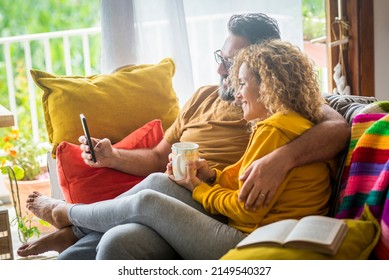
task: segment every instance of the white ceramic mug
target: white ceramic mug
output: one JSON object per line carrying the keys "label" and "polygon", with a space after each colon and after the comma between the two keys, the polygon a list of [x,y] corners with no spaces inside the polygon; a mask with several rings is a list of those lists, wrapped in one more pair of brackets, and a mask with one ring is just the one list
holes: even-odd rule
{"label": "white ceramic mug", "polygon": [[197,160],[199,156],[198,155],[198,144],[190,142],[179,142],[172,145],[172,163],[173,173],[174,177],[178,180],[185,178],[186,174],[186,163],[189,162]]}

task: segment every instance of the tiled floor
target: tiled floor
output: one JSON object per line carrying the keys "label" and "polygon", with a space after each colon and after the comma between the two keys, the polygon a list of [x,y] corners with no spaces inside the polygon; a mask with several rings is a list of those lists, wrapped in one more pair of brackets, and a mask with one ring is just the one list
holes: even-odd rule
{"label": "tiled floor", "polygon": [[[44,253],[44,254],[32,257],[26,258],[22,258],[17,255],[16,251],[22,244],[18,237],[17,225],[16,225],[12,223],[11,222],[15,217],[15,211],[12,205],[13,204],[6,204],[5,207],[8,208],[8,213],[10,221],[11,225],[12,245],[13,245],[14,259],[50,259],[54,258],[58,255],[57,252],[52,251]],[[34,237],[29,240],[29,242],[33,241],[37,239],[38,238]],[[42,235],[41,233],[41,237],[43,236],[49,233],[43,233]]]}

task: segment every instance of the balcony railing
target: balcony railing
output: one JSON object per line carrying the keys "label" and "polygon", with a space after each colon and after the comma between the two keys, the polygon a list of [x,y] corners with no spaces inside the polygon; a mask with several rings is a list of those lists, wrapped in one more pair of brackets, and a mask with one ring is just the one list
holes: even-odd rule
{"label": "balcony railing", "polygon": [[[5,71],[1,69],[5,74],[6,79],[2,78],[0,83],[7,82],[8,100],[0,100],[2,104],[8,103],[10,110],[14,113],[15,119],[15,127],[19,127],[18,115],[18,111],[16,99],[16,92],[15,85],[17,84],[15,64],[13,55],[14,49],[21,47],[24,53],[24,65],[27,81],[27,91],[29,102],[32,132],[32,140],[37,143],[41,141],[40,138],[38,114],[36,103],[36,88],[29,71],[34,67],[32,59],[37,54],[31,51],[31,46],[34,42],[43,47],[44,69],[51,74],[53,70],[52,53],[54,40],[58,46],[58,41],[63,52],[61,65],[64,65],[66,75],[72,75],[72,48],[71,39],[76,38],[81,39],[83,70],[85,75],[92,75],[92,70],[90,48],[90,44],[91,36],[100,34],[100,28],[89,28],[83,29],[63,31],[11,37],[0,38],[0,50],[3,49],[3,62],[0,54],[0,66],[5,67]],[[78,67],[82,66],[77,61]],[[96,64],[92,66],[96,69]]]}

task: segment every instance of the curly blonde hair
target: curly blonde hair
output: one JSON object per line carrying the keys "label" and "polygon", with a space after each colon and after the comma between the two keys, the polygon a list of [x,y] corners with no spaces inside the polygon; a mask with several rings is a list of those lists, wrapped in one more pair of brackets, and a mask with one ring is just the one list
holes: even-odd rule
{"label": "curly blonde hair", "polygon": [[269,40],[259,44],[251,45],[241,50],[236,56],[234,60],[234,64],[231,70],[232,84],[237,93],[239,86],[239,79],[238,75],[240,66],[245,62],[255,77],[259,85],[259,90],[258,95],[259,101],[263,103],[271,115],[278,112],[286,113],[291,110],[296,111],[314,123],[320,122],[322,115],[321,105],[325,102],[321,96],[317,78],[317,74],[312,63],[305,54],[302,53],[298,47],[284,41],[278,40]]}

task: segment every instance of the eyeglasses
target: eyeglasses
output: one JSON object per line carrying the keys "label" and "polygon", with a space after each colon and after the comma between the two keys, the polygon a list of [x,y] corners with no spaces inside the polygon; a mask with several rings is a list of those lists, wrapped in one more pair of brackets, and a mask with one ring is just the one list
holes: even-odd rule
{"label": "eyeglasses", "polygon": [[222,63],[226,71],[228,72],[232,65],[233,65],[233,61],[229,60],[225,58],[221,55],[221,50],[219,49],[214,52],[215,61],[220,65]]}

